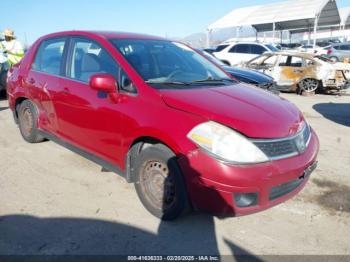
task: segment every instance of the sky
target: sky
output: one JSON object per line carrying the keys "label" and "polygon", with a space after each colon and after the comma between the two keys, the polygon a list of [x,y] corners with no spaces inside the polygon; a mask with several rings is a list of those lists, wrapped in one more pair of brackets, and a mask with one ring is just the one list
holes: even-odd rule
{"label": "sky", "polygon": [[[89,0],[5,0],[0,0],[0,30],[2,31],[6,28],[12,28],[20,41],[30,44],[39,37],[49,33],[66,30],[110,30],[117,31],[136,32],[156,35],[160,36],[181,38],[189,35],[193,33],[204,32],[208,25],[234,9],[242,7],[278,2],[282,0],[175,0]],[[350,6],[350,0],[336,0],[339,7]]]}

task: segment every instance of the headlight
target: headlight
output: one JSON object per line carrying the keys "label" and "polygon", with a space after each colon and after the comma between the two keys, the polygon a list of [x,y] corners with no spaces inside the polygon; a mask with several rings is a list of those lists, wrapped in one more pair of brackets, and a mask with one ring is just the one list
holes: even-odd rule
{"label": "headlight", "polygon": [[269,161],[268,157],[258,148],[255,145],[242,135],[227,127],[218,123],[210,121],[210,122],[203,123],[193,128],[187,136],[193,142],[203,149],[214,155],[216,157],[225,161],[241,164],[256,163],[260,163]]}

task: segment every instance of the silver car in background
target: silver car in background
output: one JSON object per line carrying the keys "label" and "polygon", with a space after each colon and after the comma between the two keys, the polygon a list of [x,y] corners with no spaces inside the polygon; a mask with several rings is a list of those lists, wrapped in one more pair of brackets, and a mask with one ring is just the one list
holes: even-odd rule
{"label": "silver car in background", "polygon": [[346,42],[348,43],[333,44],[325,49],[327,49],[327,55],[324,56],[335,62],[345,62],[347,59],[349,64],[350,56],[350,42]]}

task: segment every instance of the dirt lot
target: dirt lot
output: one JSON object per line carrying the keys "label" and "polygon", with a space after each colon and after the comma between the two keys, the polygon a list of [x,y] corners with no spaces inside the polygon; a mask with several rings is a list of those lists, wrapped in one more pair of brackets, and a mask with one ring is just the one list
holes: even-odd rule
{"label": "dirt lot", "polygon": [[319,95],[312,97],[303,97],[292,94],[282,94],[298,106],[319,135],[321,146],[318,169],[313,173],[311,180],[301,194],[285,203],[264,212],[244,217],[221,219],[204,214],[196,213],[172,223],[162,223],[147,212],[139,201],[133,187],[115,174],[103,171],[99,166],[51,142],[32,145],[23,141],[7,107],[7,101],[0,101],[0,254],[193,254],[252,254],[256,255],[269,254],[350,254],[350,95],[338,96]]}

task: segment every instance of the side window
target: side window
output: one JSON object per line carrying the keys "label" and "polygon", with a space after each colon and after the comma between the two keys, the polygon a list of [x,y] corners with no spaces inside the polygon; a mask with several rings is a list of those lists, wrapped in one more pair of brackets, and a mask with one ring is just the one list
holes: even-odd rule
{"label": "side window", "polygon": [[244,44],[239,44],[235,45],[235,46],[231,48],[229,52],[232,53],[250,53],[250,45]]}
{"label": "side window", "polygon": [[340,45],[340,50],[346,51],[350,51],[350,45],[342,45],[341,47]]}
{"label": "side window", "polygon": [[60,38],[56,39],[52,39],[42,42],[38,50],[33,64],[32,65],[32,69],[38,71],[44,72],[50,74],[56,75],[60,75],[63,58],[64,49],[66,40],[65,38]]}
{"label": "side window", "polygon": [[291,62],[290,66],[293,67],[302,67],[303,65],[303,58],[299,57],[297,57],[293,56],[292,58],[291,56]]}
{"label": "side window", "polygon": [[219,52],[228,47],[230,45],[221,45],[217,46],[217,48],[215,50],[215,52]]}
{"label": "side window", "polygon": [[251,45],[251,53],[254,54],[262,54],[267,51],[264,47],[257,45]]}
{"label": "side window", "polygon": [[288,66],[288,56],[283,56],[285,55],[281,56],[279,62],[279,66],[283,67]]}
{"label": "side window", "polygon": [[73,39],[73,46],[71,54],[70,68],[70,72],[68,73],[68,77],[84,82],[88,83],[92,75],[99,73],[105,73],[110,74],[114,76],[117,81],[118,79],[119,66],[107,51],[98,44],[93,41],[86,39]]}
{"label": "side window", "polygon": [[118,85],[119,87],[119,91],[122,91],[135,94],[137,93],[137,91],[133,83],[127,74],[122,70],[120,70],[120,80]]}

